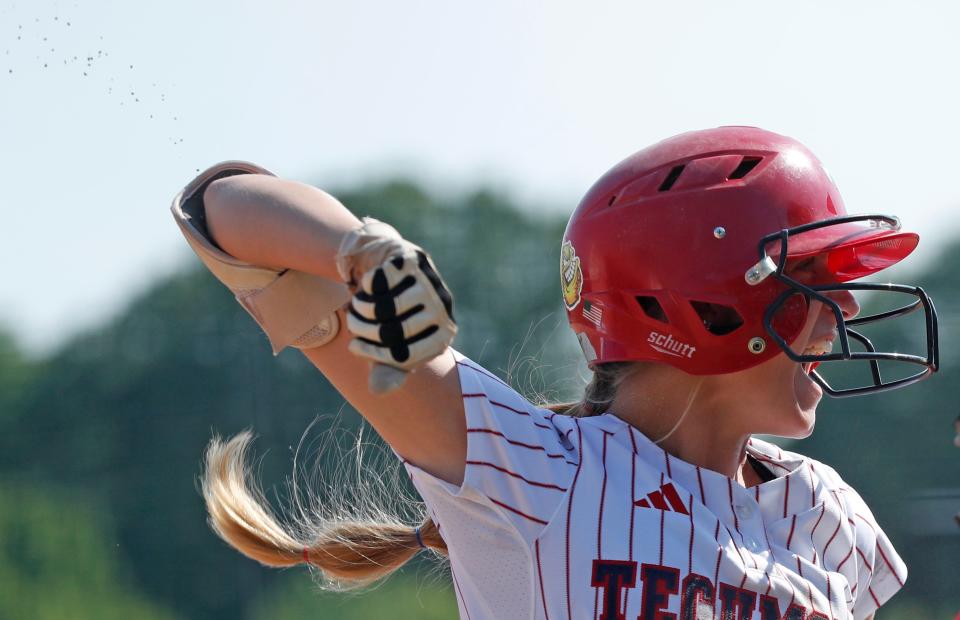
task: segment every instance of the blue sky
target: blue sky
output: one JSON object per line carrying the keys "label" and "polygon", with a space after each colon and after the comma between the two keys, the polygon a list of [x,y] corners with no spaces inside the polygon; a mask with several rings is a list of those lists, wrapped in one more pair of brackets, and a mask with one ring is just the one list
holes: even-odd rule
{"label": "blue sky", "polygon": [[0,254],[7,278],[0,292],[0,320],[13,328],[23,346],[42,353],[77,331],[106,320],[152,280],[192,260],[167,210],[171,197],[198,169],[225,158],[249,159],[291,177],[334,188],[398,173],[409,174],[444,192],[492,182],[532,207],[568,212],[595,178],[624,156],[654,141],[685,130],[725,124],[754,124],[801,139],[828,165],[851,211],[893,212],[924,238],[920,253],[902,268],[915,269],[936,255],[936,246],[956,235],[959,85],[955,77],[960,41],[955,35],[960,9],[952,2],[543,2],[248,2],[14,2],[0,0],[0,172],[4,228]]}

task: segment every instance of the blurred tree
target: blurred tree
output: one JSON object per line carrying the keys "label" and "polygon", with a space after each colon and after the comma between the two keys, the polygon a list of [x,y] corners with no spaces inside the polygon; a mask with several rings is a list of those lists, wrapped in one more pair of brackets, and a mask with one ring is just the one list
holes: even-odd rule
{"label": "blurred tree", "polygon": [[19,414],[23,411],[20,401],[26,391],[29,381],[38,373],[40,364],[23,355],[16,343],[13,334],[5,329],[0,328],[0,423],[9,422],[12,417]]}
{"label": "blurred tree", "polygon": [[62,488],[26,488],[3,484],[0,488],[0,618],[46,620],[80,619],[113,620],[167,620],[175,617],[137,592],[127,573],[131,558],[124,557],[111,542],[107,527],[98,522],[101,515],[98,507],[68,498]]}
{"label": "blurred tree", "polygon": [[284,576],[278,586],[254,601],[247,615],[246,620],[301,620],[305,618],[336,618],[340,620],[368,620],[374,618],[389,618],[393,620],[452,620],[458,617],[457,605],[443,577],[435,578],[417,578],[407,570],[372,590],[356,593],[339,594],[318,592],[316,585],[304,574],[289,574]]}

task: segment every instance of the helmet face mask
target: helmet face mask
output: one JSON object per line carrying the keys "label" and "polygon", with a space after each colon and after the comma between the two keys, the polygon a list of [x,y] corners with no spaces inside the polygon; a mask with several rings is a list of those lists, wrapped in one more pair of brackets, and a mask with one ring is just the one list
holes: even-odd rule
{"label": "helmet face mask", "polygon": [[[568,318],[591,364],[618,361],[654,361],[670,364],[689,374],[727,374],[756,366],[784,352],[797,363],[852,362],[869,365],[871,376],[863,387],[837,388],[815,369],[809,375],[831,395],[852,395],[901,387],[931,374],[938,366],[936,316],[932,302],[919,287],[848,283],[898,262],[916,247],[918,235],[901,231],[897,220],[888,216],[847,216],[837,188],[815,157],[794,140],[753,127],[724,127],[678,135],[637,153],[608,171],[588,192],[570,219],[564,236],[561,272]],[[868,337],[851,328],[913,313],[921,308],[926,322],[924,355],[878,352]],[[847,319],[831,295],[843,291],[890,292],[913,297],[902,309],[860,319]],[[834,315],[840,352],[804,352],[797,340],[813,300],[821,303]],[[790,265],[808,257],[819,257],[828,275],[821,281],[808,282],[791,276]],[[880,364],[921,365],[921,371],[887,380],[880,374]]]}
{"label": "helmet face mask", "polygon": [[[768,308],[764,317],[764,326],[775,343],[795,362],[811,364],[810,376],[832,397],[847,397],[896,389],[916,382],[937,371],[939,364],[937,315],[932,301],[922,288],[908,285],[837,282],[859,273],[848,260],[830,260],[831,254],[827,254],[826,262],[834,282],[827,284],[805,284],[787,274],[785,261],[773,262],[765,250],[772,241],[779,241],[779,255],[791,257],[790,237],[810,231],[864,220],[879,229],[884,227],[896,234],[901,226],[896,218],[880,215],[861,215],[836,218],[781,231],[763,238],[759,243],[760,260],[756,265],[777,265],[769,275],[784,283],[787,288]],[[806,353],[797,350],[774,324],[790,299],[800,295],[808,308],[812,300],[818,301],[832,313],[840,351]],[[923,355],[878,351],[869,337],[853,327],[892,320],[923,309],[925,342]],[[872,292],[875,296],[897,294],[910,300],[893,302],[893,308],[854,318],[846,318],[840,306],[829,294],[854,291]],[[841,388],[833,387],[817,368],[822,362],[851,361],[869,365],[870,381],[865,385]],[[884,379],[879,363],[884,361],[900,365],[914,365],[913,369],[893,380]],[[750,276],[764,270],[755,266],[745,276],[748,282],[755,278]],[[851,341],[864,350],[854,351]],[[839,253],[851,246],[832,249]],[[888,242],[881,248],[890,249],[893,245]],[[787,314],[797,313],[788,309]]]}

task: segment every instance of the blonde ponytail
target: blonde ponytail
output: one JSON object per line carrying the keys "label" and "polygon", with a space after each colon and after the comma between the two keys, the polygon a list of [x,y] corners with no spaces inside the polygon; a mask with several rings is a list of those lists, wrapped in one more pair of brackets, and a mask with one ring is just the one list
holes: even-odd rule
{"label": "blonde ponytail", "polygon": [[[424,548],[446,556],[447,546],[433,521],[426,517],[422,503],[406,501],[407,520],[384,508],[406,503],[400,480],[383,480],[383,468],[363,467],[362,440],[357,442],[355,460],[338,453],[342,478],[348,463],[357,463],[355,475],[326,482],[329,497],[325,502],[318,497],[318,484],[307,484],[305,506],[301,505],[295,483],[292,488],[293,510],[282,521],[274,514],[247,465],[247,450],[253,438],[251,432],[243,432],[226,441],[214,436],[207,448],[201,485],[212,529],[227,543],[248,557],[270,567],[288,567],[306,563],[320,572],[321,586],[333,590],[347,590],[366,586],[390,575]],[[623,380],[643,366],[635,363],[610,363],[597,366],[581,402],[543,406],[559,413],[575,416],[599,415],[609,409]]]}
{"label": "blonde ponytail", "polygon": [[244,432],[226,441],[214,436],[207,448],[201,485],[212,529],[226,542],[245,555],[267,566],[280,567],[308,564],[320,571],[323,585],[330,589],[343,590],[366,586],[391,574],[424,548],[446,554],[446,545],[433,521],[426,517],[417,528],[401,522],[399,518],[379,511],[371,518],[364,518],[362,506],[352,515],[339,514],[343,506],[321,509],[312,495],[308,510],[298,509],[292,521],[282,521],[274,514],[247,466],[247,450],[252,439],[251,432]]}

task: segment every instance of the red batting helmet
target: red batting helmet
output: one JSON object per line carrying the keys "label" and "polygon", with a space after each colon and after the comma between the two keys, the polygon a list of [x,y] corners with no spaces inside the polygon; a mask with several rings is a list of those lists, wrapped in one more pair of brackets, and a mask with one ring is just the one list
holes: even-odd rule
{"label": "red batting helmet", "polygon": [[[814,371],[813,376],[829,393],[846,395],[899,387],[932,373],[937,367],[936,314],[928,297],[918,288],[895,285],[843,284],[885,268],[903,259],[917,246],[919,235],[902,231],[896,218],[880,215],[848,216],[837,188],[815,155],[793,139],[753,127],[723,127],[677,135],[632,155],[603,175],[587,193],[568,222],[561,251],[561,280],[568,317],[590,364],[617,361],[652,361],[668,363],[690,374],[723,374],[750,368],[784,351],[798,362],[862,359],[875,371],[873,385],[851,390],[834,390]],[[922,307],[927,321],[927,356],[876,352],[871,342],[851,328],[857,324],[902,315]],[[789,350],[804,324],[810,299],[819,299],[834,310],[842,352],[812,356]],[[838,290],[891,290],[916,297],[914,302],[892,313],[844,321],[839,306],[824,293]],[[825,254],[830,281],[807,286],[792,279],[784,270],[787,260]],[[919,373],[885,383],[879,376],[879,359],[923,365]],[[851,351],[850,340],[856,341],[864,351]]]}

